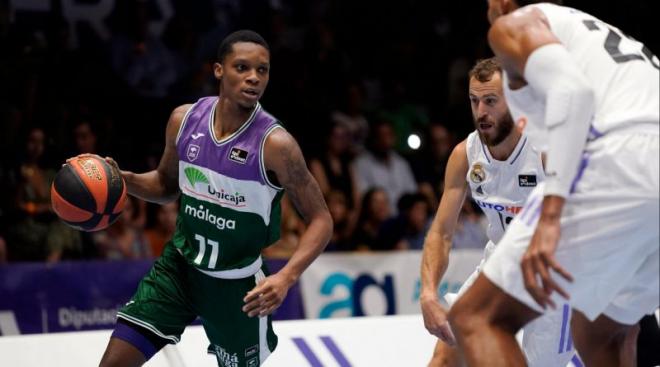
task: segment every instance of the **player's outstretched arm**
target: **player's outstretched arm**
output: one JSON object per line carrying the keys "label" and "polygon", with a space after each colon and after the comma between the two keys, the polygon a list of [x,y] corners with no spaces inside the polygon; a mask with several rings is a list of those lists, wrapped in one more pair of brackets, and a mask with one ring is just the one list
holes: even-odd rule
{"label": "player's outstretched arm", "polygon": [[[180,106],[173,110],[169,118],[166,130],[166,142],[164,151],[157,169],[144,173],[135,173],[128,171],[121,171],[127,185],[128,193],[146,201],[163,204],[177,199],[179,194],[178,179],[178,170],[179,160],[176,148],[176,139],[183,119],[191,104]],[[110,159],[110,163],[117,164]]]}
{"label": "player's outstretched arm", "polygon": [[301,151],[296,141],[289,133],[282,129],[276,129],[266,140],[264,155],[266,169],[275,173],[279,182],[306,223],[307,228],[300,238],[298,247],[285,267],[275,274],[266,278],[244,297],[246,304],[243,309],[250,316],[258,315],[262,316],[272,313],[283,301],[289,288],[294,284],[302,273],[324,249],[332,235],[333,226],[331,217],[320,189],[307,167]]}
{"label": "player's outstretched arm", "polygon": [[451,345],[455,342],[447,323],[446,312],[440,304],[437,291],[439,283],[447,268],[449,253],[452,243],[452,239],[459,215],[466,196],[467,188],[466,177],[468,169],[466,150],[466,142],[464,141],[455,147],[450,156],[445,174],[445,183],[443,195],[437,212],[425,240],[422,259],[421,272],[422,289],[420,299],[425,325],[429,332]]}

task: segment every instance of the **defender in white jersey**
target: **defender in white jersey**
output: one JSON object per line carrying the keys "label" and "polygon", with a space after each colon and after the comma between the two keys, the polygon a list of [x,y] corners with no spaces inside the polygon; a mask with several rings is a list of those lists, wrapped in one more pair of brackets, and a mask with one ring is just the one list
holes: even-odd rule
{"label": "defender in white jersey", "polygon": [[529,127],[547,142],[546,181],[534,190],[521,213],[515,218],[474,284],[452,308],[449,317],[470,366],[524,366],[524,357],[514,339],[515,332],[563,299],[568,299],[574,311],[571,324],[573,340],[586,366],[634,366],[636,324],[643,315],[653,312],[659,305],[659,180],[659,60],[644,45],[627,36],[618,29],[578,10],[551,4],[535,4],[518,8],[534,1],[489,0],[489,19],[493,24],[488,34],[491,47],[502,63],[507,77],[505,91],[514,118],[529,116]]}
{"label": "defender in white jersey", "polygon": [[[421,304],[427,329],[439,338],[430,366],[460,366],[460,358],[453,345],[454,341],[437,293],[438,284],[447,266],[447,258],[458,216],[469,188],[473,200],[479,205],[488,218],[488,242],[484,251],[484,260],[458,291],[459,296],[470,286],[479,273],[482,265],[489,257],[513,218],[521,209],[527,197],[535,187],[543,181],[544,175],[541,153],[534,148],[527,137],[514,127],[513,119],[508,111],[502,88],[502,70],[496,59],[486,59],[478,62],[470,72],[470,98],[474,121],[477,129],[455,147],[450,157],[446,173],[444,193],[436,216],[425,242],[423,259]],[[573,349],[567,345],[560,347],[562,340],[566,340],[569,315],[567,311],[550,313],[534,323],[523,335],[523,344],[530,366],[565,366],[574,354]],[[457,294],[449,294],[445,297],[451,306]]]}

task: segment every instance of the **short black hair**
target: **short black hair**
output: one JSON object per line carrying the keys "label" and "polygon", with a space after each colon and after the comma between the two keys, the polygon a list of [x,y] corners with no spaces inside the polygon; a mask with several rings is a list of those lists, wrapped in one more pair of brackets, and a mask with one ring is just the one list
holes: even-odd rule
{"label": "short black hair", "polygon": [[552,3],[559,5],[563,5],[563,1],[561,0],[515,0],[516,3],[521,7],[532,4],[545,2]]}
{"label": "short black hair", "polygon": [[232,33],[225,37],[221,43],[218,48],[217,57],[217,61],[221,63],[223,62],[225,57],[232,51],[233,44],[241,42],[248,42],[257,44],[262,46],[270,52],[270,49],[267,43],[262,36],[255,32],[251,30],[240,30]]}

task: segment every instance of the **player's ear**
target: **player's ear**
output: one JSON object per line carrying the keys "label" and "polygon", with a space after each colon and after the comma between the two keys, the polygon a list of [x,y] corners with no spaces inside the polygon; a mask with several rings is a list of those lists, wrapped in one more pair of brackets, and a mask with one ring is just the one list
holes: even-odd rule
{"label": "player's ear", "polygon": [[222,65],[219,63],[217,62],[213,64],[214,75],[217,80],[221,80],[224,71]]}

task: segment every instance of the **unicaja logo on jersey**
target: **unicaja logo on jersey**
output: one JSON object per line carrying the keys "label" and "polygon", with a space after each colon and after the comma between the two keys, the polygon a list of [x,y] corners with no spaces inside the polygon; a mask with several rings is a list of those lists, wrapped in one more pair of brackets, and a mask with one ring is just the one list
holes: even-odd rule
{"label": "unicaja logo on jersey", "polygon": [[201,183],[206,184],[208,194],[209,194],[217,198],[219,203],[230,205],[236,207],[244,207],[246,204],[246,197],[238,192],[231,193],[221,188],[218,190],[210,185],[210,181],[206,175],[198,169],[194,167],[188,167],[184,169],[184,173],[193,190],[197,183]]}
{"label": "unicaja logo on jersey", "polygon": [[236,222],[233,220],[228,220],[222,217],[217,216],[211,213],[208,208],[204,208],[204,206],[200,205],[196,208],[190,205],[186,205],[185,209],[185,213],[195,218],[203,220],[212,224],[216,226],[219,230],[230,229],[232,230],[235,229]]}

